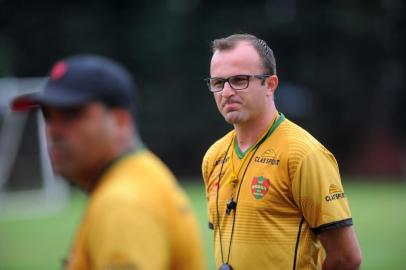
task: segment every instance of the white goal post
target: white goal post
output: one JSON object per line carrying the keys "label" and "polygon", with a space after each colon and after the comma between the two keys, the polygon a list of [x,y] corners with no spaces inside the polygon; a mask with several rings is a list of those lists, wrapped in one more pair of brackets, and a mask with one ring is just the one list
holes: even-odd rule
{"label": "white goal post", "polygon": [[47,150],[43,117],[40,111],[35,111],[27,113],[20,113],[12,112],[9,105],[10,101],[16,96],[22,94],[30,92],[39,91],[43,86],[45,82],[45,78],[0,78],[0,218],[15,217],[23,217],[35,215],[40,215],[61,209],[65,206],[69,198],[69,188],[67,184],[53,174]]}

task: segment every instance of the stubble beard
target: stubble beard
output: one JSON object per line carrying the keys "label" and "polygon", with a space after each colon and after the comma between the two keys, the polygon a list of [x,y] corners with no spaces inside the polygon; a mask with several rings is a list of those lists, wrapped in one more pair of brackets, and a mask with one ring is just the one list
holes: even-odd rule
{"label": "stubble beard", "polygon": [[223,114],[223,116],[226,122],[233,125],[238,124],[242,122],[242,117],[241,112],[237,111],[231,111],[233,112],[228,112]]}

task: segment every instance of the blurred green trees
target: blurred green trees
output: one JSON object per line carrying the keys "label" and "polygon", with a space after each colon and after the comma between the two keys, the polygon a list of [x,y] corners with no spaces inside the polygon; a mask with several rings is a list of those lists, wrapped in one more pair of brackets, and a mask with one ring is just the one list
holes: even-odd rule
{"label": "blurred green trees", "polygon": [[[129,67],[136,78],[140,103],[139,120],[142,135],[147,145],[166,161],[178,175],[197,175],[200,171],[200,161],[207,147],[230,128],[217,112],[214,102],[202,79],[209,76],[210,43],[212,39],[235,33],[249,32],[263,38],[274,49],[281,85],[276,98],[280,110],[310,131],[335,153],[344,171],[355,171],[354,157],[363,158],[363,143],[375,139],[370,136],[378,131],[383,134],[381,140],[393,137],[393,149],[403,149],[398,153],[400,159],[404,158],[405,140],[404,108],[405,68],[405,22],[403,1],[297,1],[293,0],[213,1],[182,0],[132,1],[75,1],[39,2],[2,0],[0,4],[0,76],[16,76],[20,77],[45,76],[53,62],[62,57],[78,53],[96,53],[114,58]],[[403,168],[394,167],[396,174]]]}

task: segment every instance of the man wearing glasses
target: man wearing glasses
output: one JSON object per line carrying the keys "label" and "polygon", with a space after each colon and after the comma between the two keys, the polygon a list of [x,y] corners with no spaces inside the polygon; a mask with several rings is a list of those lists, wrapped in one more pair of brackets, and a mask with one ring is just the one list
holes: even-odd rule
{"label": "man wearing glasses", "polygon": [[210,71],[211,77],[206,80],[209,90],[213,93],[218,109],[227,122],[233,125],[234,129],[212,145],[204,156],[202,167],[209,209],[209,227],[214,230],[216,266],[221,269],[358,269],[361,262],[361,252],[353,226],[349,205],[342,186],[337,163],[333,155],[305,130],[290,121],[277,111],[274,101],[274,94],[278,84],[275,59],[272,51],[264,41],[252,35],[242,34],[214,40]]}

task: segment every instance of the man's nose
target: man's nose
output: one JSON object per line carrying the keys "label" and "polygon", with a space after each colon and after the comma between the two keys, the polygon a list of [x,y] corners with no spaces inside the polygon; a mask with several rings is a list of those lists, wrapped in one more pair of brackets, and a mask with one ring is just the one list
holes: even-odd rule
{"label": "man's nose", "polygon": [[224,84],[223,88],[222,93],[221,93],[223,97],[227,97],[231,96],[235,94],[235,90],[231,87],[228,81],[227,80]]}

